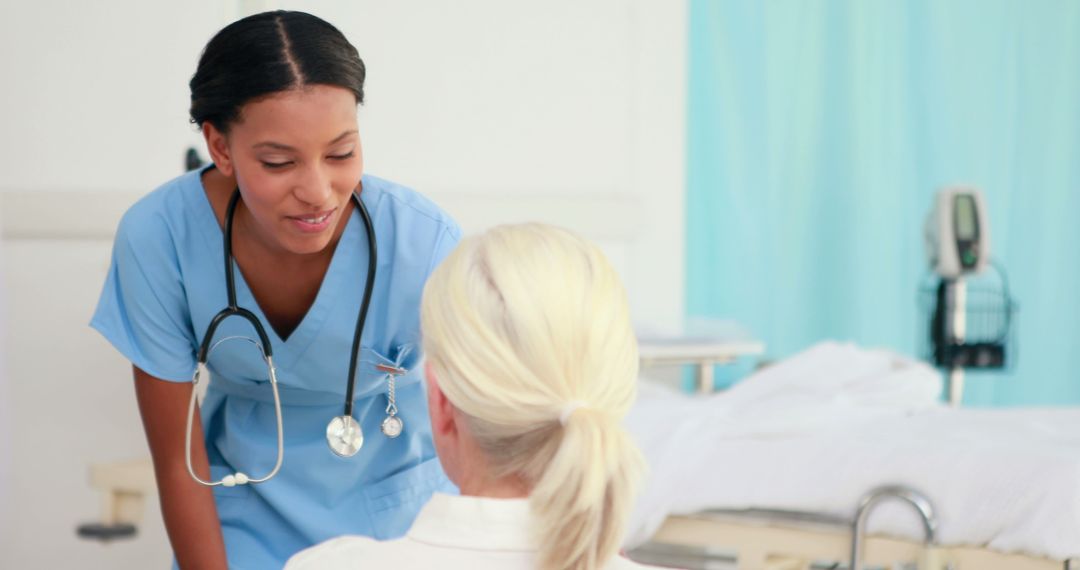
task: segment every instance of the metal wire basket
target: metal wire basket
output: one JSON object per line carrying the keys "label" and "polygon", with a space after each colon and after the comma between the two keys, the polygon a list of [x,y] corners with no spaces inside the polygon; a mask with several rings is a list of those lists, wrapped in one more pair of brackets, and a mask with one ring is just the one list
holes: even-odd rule
{"label": "metal wire basket", "polygon": [[[936,366],[946,369],[1002,369],[1011,365],[1016,356],[1015,329],[1015,317],[1018,307],[1010,294],[1005,273],[996,265],[992,265],[995,271],[960,282],[932,277],[920,288],[919,301],[924,324],[919,340],[920,352],[924,358]],[[953,312],[961,302],[963,311],[958,328]]]}

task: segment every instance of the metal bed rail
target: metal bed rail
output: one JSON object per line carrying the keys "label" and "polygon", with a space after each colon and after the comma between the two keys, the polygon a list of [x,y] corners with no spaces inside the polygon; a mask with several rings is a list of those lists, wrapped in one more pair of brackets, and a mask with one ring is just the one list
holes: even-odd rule
{"label": "metal bed rail", "polygon": [[[854,519],[821,513],[775,509],[709,509],[690,515],[680,515],[669,521],[657,534],[654,540],[631,551],[630,557],[642,563],[697,570],[983,570],[987,560],[994,569],[1011,570],[1015,567],[1064,570],[1080,570],[1080,559],[1059,560],[994,553],[973,547],[942,546],[937,539],[938,521],[932,503],[918,491],[905,486],[892,485],[874,488],[860,499]],[[888,501],[898,501],[912,507],[919,516],[924,532],[922,543],[884,537],[873,537],[874,549],[875,566],[864,564],[864,555],[871,540],[866,533],[867,523],[877,507]],[[762,536],[780,547],[762,550]],[[849,558],[844,560],[843,549],[848,548]],[[805,542],[809,540],[815,547],[806,549]],[[793,546],[786,539],[803,546]]]}

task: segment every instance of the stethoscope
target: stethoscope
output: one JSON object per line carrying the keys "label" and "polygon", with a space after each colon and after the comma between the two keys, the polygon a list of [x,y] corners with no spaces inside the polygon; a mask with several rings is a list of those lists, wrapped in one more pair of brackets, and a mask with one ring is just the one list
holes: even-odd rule
{"label": "stethoscope", "polygon": [[[194,481],[207,486],[231,486],[266,482],[277,474],[283,462],[283,425],[280,397],[269,337],[258,319],[251,311],[238,306],[235,285],[235,262],[232,252],[232,234],[235,211],[240,200],[240,193],[238,187],[231,196],[226,212],[223,236],[225,270],[228,305],[213,317],[200,344],[188,411],[185,443],[187,468]],[[194,413],[197,402],[197,386],[204,373],[208,376],[207,362],[210,354],[218,345],[229,340],[246,340],[258,348],[267,368],[275,406],[277,439],[277,458],[273,469],[263,477],[253,478],[241,472],[227,475],[218,481],[205,481],[196,474],[192,466],[191,453],[191,441]],[[352,192],[352,198],[363,221],[367,235],[369,262],[365,287],[352,343],[343,415],[333,417],[327,426],[326,435],[330,450],[338,457],[352,457],[362,447],[364,439],[361,427],[353,417],[353,396],[361,339],[374,287],[377,262],[376,236],[370,215],[357,192]],[[382,423],[381,430],[387,437],[395,438],[403,432],[404,422],[397,415],[394,392],[395,377],[406,372],[400,368],[380,364],[375,367],[389,376],[387,416]],[[228,317],[238,316],[250,323],[258,337],[258,341],[245,337],[225,337],[213,343],[213,334]]]}

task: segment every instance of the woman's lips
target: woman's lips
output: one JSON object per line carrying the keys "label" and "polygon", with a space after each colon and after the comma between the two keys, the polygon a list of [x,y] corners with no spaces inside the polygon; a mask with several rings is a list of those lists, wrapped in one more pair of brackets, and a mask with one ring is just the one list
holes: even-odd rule
{"label": "woman's lips", "polygon": [[296,216],[286,216],[299,230],[308,233],[316,233],[324,231],[330,226],[335,210],[330,210],[321,212]]}

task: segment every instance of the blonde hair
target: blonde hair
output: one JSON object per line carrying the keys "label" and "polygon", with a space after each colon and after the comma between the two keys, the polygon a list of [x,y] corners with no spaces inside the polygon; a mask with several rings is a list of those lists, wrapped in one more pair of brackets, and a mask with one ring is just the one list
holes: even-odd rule
{"label": "blonde hair", "polygon": [[620,424],[636,395],[638,353],[624,290],[614,270],[597,247],[568,231],[538,224],[497,227],[480,236],[464,240],[436,270],[425,287],[420,317],[425,351],[444,394],[466,418],[466,427],[494,467],[497,477],[516,475],[532,486],[530,502],[541,567],[547,570],[591,570],[603,567],[619,547],[643,463],[640,453]]}

